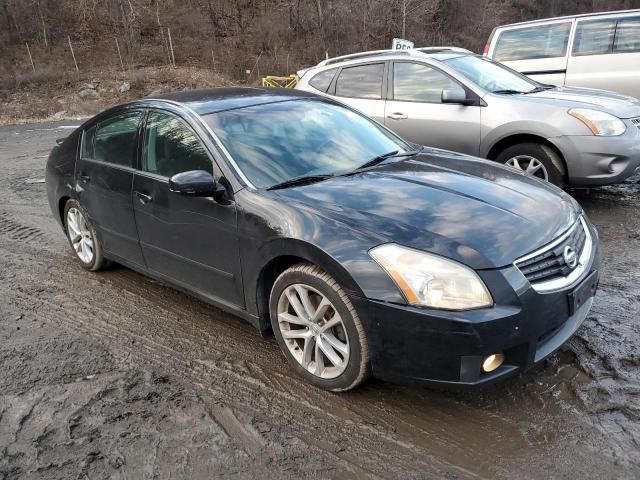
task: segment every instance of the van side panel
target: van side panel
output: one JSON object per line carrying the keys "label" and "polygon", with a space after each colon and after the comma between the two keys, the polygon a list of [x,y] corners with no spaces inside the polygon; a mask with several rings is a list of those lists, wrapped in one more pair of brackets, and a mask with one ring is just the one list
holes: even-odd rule
{"label": "van side panel", "polygon": [[506,65],[541,82],[560,86],[564,85],[567,65],[567,56],[573,30],[573,19],[566,19],[561,21],[555,20],[533,25],[522,25],[499,28],[496,33],[489,49],[489,57],[501,62]]}
{"label": "van side panel", "polygon": [[[595,44],[596,40],[588,39],[581,42],[580,36],[576,34],[568,62],[566,80],[566,85],[593,88],[614,91],[640,99],[640,43],[635,47],[625,49],[616,39],[619,33],[616,28],[615,34],[611,34],[610,44],[607,53],[595,52],[597,54],[581,54],[580,49],[584,50],[583,43],[588,46]],[[628,21],[639,17],[620,17],[616,18],[608,18],[614,27],[632,23]],[[634,32],[640,38],[640,22],[634,24]],[[581,24],[586,21],[578,21],[576,29],[579,34]]]}

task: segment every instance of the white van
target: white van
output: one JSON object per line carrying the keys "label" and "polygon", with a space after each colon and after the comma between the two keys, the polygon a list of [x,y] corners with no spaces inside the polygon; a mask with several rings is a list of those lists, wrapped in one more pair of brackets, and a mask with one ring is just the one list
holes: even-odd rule
{"label": "white van", "polygon": [[540,82],[556,85],[576,86],[609,90],[640,98],[640,9],[563,17],[499,26],[494,29],[484,50],[483,54],[535,79]]}

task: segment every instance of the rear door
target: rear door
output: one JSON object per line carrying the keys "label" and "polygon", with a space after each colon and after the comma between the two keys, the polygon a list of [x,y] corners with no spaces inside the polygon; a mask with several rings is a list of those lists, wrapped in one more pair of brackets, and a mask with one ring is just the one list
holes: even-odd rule
{"label": "rear door", "polygon": [[85,208],[93,225],[98,229],[104,249],[110,257],[132,263],[143,268],[144,263],[138,239],[131,198],[131,191],[137,157],[138,130],[143,114],[142,110],[128,110],[119,112],[92,125],[83,132],[80,158],[76,165],[76,188],[81,205]]}
{"label": "rear door", "polygon": [[405,61],[395,61],[392,66],[390,95],[385,108],[385,125],[405,139],[419,144],[446,149],[473,155],[479,155],[480,135],[480,119],[481,107],[473,105],[443,104],[441,100],[443,90],[456,88],[465,90],[462,85],[447,74],[434,67],[420,63]]}
{"label": "rear door", "polygon": [[541,82],[560,86],[564,85],[567,66],[567,58],[568,48],[574,21],[565,19],[533,25],[515,26],[497,30],[488,53],[489,57],[502,63]]}
{"label": "rear door", "polygon": [[385,82],[387,62],[377,62],[356,65],[341,68],[329,89],[329,93],[335,96],[339,100],[353,107],[381,123],[384,123],[384,115],[385,103],[383,95],[386,87]]}
{"label": "rear door", "polygon": [[194,170],[204,170],[209,172],[218,180],[222,179],[220,170],[196,133],[182,118],[171,112],[151,109],[148,114],[144,130],[141,169],[135,173],[133,192],[135,216],[141,247],[149,270],[205,297],[235,307],[244,307],[240,270],[235,202],[230,198],[216,200],[212,198],[187,196],[170,192],[168,185],[169,178],[178,173]]}
{"label": "rear door", "polygon": [[571,53],[568,64],[566,84],[572,86],[577,86],[610,90],[640,98],[640,15],[636,15],[599,17],[595,19],[578,20]]}

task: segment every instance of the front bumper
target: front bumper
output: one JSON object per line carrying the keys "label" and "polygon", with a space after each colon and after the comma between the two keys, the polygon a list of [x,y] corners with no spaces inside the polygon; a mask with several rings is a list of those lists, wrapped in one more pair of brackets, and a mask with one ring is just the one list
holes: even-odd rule
{"label": "front bumper", "polygon": [[576,187],[612,184],[621,182],[633,174],[640,165],[640,128],[629,120],[623,120],[627,126],[626,132],[620,136],[610,137],[588,136],[562,136],[549,139],[562,153],[566,161],[570,186]]}
{"label": "front bumper", "polygon": [[[530,368],[554,352],[570,338],[586,318],[593,301],[592,297],[572,313],[568,295],[590,275],[599,269],[597,241],[590,262],[583,276],[565,289],[547,293],[537,293],[514,265],[501,269],[478,272],[491,291],[495,301],[495,307],[463,312],[450,312],[389,303],[357,297],[350,298],[367,330],[374,377],[385,380],[406,383],[422,383],[446,386],[472,386],[490,383]],[[486,374],[481,368],[483,358],[498,352],[505,354],[505,362],[496,370]]]}

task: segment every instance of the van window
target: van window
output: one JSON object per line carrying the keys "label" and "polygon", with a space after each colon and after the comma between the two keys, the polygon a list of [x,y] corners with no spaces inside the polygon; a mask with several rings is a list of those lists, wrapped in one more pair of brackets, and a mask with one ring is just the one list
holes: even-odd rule
{"label": "van window", "polygon": [[493,58],[499,61],[507,61],[561,57],[566,55],[569,36],[571,28],[571,22],[564,22],[506,30],[499,35],[494,51]]}
{"label": "van window", "polygon": [[316,89],[322,92],[326,92],[332,81],[336,71],[336,68],[321,72],[316,75],[310,80],[309,84]]}
{"label": "van window", "polygon": [[343,68],[336,82],[336,95],[340,96],[361,98],[378,99],[382,99],[382,89],[384,66],[383,62],[376,64],[370,64],[351,67]]}
{"label": "van window", "polygon": [[617,28],[613,50],[614,53],[621,53],[640,52],[640,17],[627,17],[619,20]]}
{"label": "van window", "polygon": [[600,19],[602,20],[582,21],[578,22],[575,35],[572,54],[574,56],[598,55],[611,53],[616,23],[614,19]]}

